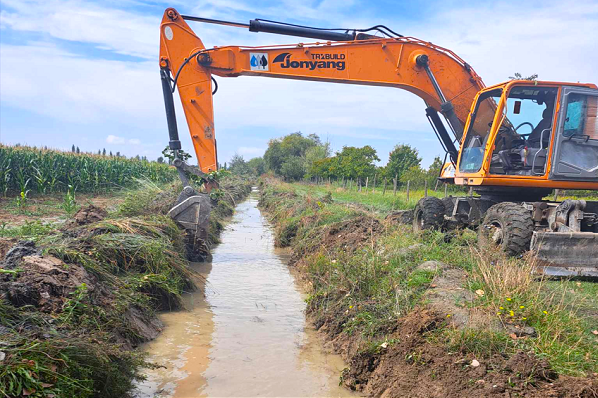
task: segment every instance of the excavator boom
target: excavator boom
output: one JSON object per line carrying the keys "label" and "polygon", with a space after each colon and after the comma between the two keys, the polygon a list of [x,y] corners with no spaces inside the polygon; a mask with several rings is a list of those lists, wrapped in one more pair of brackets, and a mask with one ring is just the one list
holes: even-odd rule
{"label": "excavator boom", "polygon": [[[251,76],[390,87],[406,90],[421,98],[426,105],[425,113],[450,160],[443,170],[443,180],[471,187],[481,196],[458,198],[424,198],[414,212],[414,228],[453,226],[471,227],[481,232],[481,241],[491,241],[512,254],[531,249],[538,251],[538,259],[559,264],[575,258],[577,266],[593,266],[598,249],[598,203],[581,201],[549,202],[543,199],[551,189],[598,189],[598,127],[597,116],[598,90],[594,84],[512,81],[486,88],[482,80],[466,62],[450,50],[412,37],[404,37],[381,25],[361,30],[328,30],[255,19],[248,24],[179,15],[175,9],[170,8],[165,11],[160,28],[160,64],[170,137],[170,146],[176,153],[180,148],[172,95],[178,89],[198,161],[197,171],[177,158],[175,162],[185,186],[187,171],[202,176],[218,169],[213,106],[213,94],[218,90],[214,76],[225,77]],[[256,33],[260,31],[321,40],[317,42],[253,47],[227,46],[207,48],[189,26],[187,20],[245,28]],[[203,223],[203,227],[196,229],[205,235],[209,203],[190,187],[186,187],[171,215],[186,228]],[[556,255],[564,245],[579,255]],[[442,213],[425,210],[426,206],[446,210]],[[526,135],[520,131],[525,125],[530,131]],[[384,37],[370,35],[373,30]],[[439,219],[426,220],[432,214]],[[208,191],[215,185],[205,184]]]}

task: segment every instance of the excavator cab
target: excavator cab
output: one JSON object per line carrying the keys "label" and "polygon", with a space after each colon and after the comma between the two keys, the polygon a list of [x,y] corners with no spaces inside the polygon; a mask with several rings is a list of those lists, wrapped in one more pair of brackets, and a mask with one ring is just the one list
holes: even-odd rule
{"label": "excavator cab", "polygon": [[[474,102],[466,128],[457,169],[457,177],[466,177],[459,180],[463,185],[512,186],[534,189],[541,188],[584,189],[588,182],[598,182],[598,121],[597,117],[598,91],[594,85],[568,84],[544,82],[514,81],[482,90]],[[541,191],[537,191],[541,200]]]}

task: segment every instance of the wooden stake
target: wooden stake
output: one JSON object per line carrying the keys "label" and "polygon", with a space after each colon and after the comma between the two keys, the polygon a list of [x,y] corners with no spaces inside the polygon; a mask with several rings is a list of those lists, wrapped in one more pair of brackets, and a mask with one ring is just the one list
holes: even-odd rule
{"label": "wooden stake", "polygon": [[387,178],[385,176],[384,181],[383,191],[382,195],[384,196],[385,194],[387,182]]}
{"label": "wooden stake", "polygon": [[407,196],[407,202],[409,202],[410,186],[410,182],[408,179],[406,192]]}
{"label": "wooden stake", "polygon": [[427,197],[428,195],[428,185],[427,180],[424,180],[424,197]]}
{"label": "wooden stake", "polygon": [[374,195],[375,191],[376,185],[377,174],[376,172],[374,179],[373,188],[372,192]]}
{"label": "wooden stake", "polygon": [[397,184],[397,178],[395,175],[395,178],[393,180],[393,186],[394,184],[393,191],[393,196],[396,196]]}
{"label": "wooden stake", "polygon": [[366,182],[365,189],[367,195],[368,192],[368,185],[369,181],[369,177],[370,176],[366,177]]}
{"label": "wooden stake", "polygon": [[444,183],[444,197],[447,197],[447,190],[448,184],[446,183]]}
{"label": "wooden stake", "polygon": [[560,192],[559,192],[560,190],[559,189],[555,189],[554,198],[555,203],[557,200],[558,202],[558,197]]}

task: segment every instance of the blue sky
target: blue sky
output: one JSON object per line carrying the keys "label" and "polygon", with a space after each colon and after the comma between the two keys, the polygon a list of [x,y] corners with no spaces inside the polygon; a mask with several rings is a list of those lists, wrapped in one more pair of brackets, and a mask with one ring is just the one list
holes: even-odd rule
{"label": "blue sky", "polygon": [[[368,27],[382,22],[403,35],[413,36],[450,48],[472,65],[488,86],[505,80],[516,71],[526,74],[538,73],[541,79],[598,83],[596,36],[598,29],[598,1],[480,1],[418,1],[300,0],[257,1],[233,0],[195,1],[170,1],[0,0],[0,142],[8,144],[18,143],[67,149],[73,144],[86,151],[96,151],[101,148],[130,156],[138,154],[155,159],[168,141],[158,70],[159,25],[164,9],[171,6],[186,14],[245,22],[256,17],[324,27]],[[221,163],[237,152],[247,159],[262,155],[269,139],[297,131],[317,133],[337,151],[344,145],[373,145],[384,164],[392,147],[400,143],[409,143],[420,151],[426,165],[443,152],[424,115],[424,104],[417,96],[395,89],[247,77],[218,79],[220,88],[214,100],[216,129]],[[189,23],[206,45],[260,45],[294,43],[294,38],[265,34],[255,34],[242,29]],[[178,107],[179,126],[185,149],[191,150],[182,110]]]}

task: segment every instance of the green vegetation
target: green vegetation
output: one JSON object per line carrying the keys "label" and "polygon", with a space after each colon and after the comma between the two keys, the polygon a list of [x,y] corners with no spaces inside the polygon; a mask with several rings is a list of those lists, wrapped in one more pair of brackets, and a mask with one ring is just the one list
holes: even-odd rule
{"label": "green vegetation", "polygon": [[[448,321],[455,314],[449,309],[469,308],[480,316],[482,327],[452,327],[449,322],[437,324],[428,337],[429,343],[446,346],[447,350],[490,360],[493,354],[512,355],[518,352],[533,353],[539,358],[546,358],[555,372],[578,376],[590,375],[598,370],[598,337],[592,332],[598,328],[598,317],[595,312],[596,284],[574,281],[554,282],[532,275],[533,258],[508,258],[494,250],[477,247],[476,234],[470,231],[459,232],[449,243],[442,233],[430,232],[420,235],[414,234],[410,227],[386,221],[384,217],[393,206],[380,196],[369,194],[332,190],[329,196],[323,195],[327,188],[297,184],[288,184],[267,180],[262,189],[261,205],[269,214],[276,228],[276,240],[279,245],[292,247],[296,264],[309,282],[308,310],[318,328],[324,325],[333,338],[339,335],[348,335],[365,351],[379,343],[397,338],[395,331],[398,323],[410,314],[430,304],[427,295],[435,276],[442,274],[442,270],[418,269],[419,265],[432,259],[461,270],[464,280],[462,287],[473,297],[469,300],[455,299],[441,316]],[[532,326],[535,334],[518,338],[513,331]],[[364,197],[358,203],[370,205],[380,212],[372,213],[362,206],[347,206]],[[403,201],[393,208],[408,206]]]}
{"label": "green vegetation", "polygon": [[[147,181],[136,190],[127,192],[118,208],[107,214],[98,208],[86,207],[87,214],[94,213],[100,217],[81,222],[68,221],[63,225],[28,220],[17,226],[10,226],[5,223],[0,226],[0,237],[35,240],[22,250],[29,250],[27,259],[5,260],[0,269],[0,363],[0,397],[126,397],[136,380],[142,378],[140,369],[153,366],[134,347],[155,337],[162,326],[156,316],[156,311],[182,308],[181,293],[194,288],[194,275],[187,267],[185,239],[181,231],[166,214],[180,191],[179,184],[159,186]],[[216,240],[224,219],[232,214],[235,203],[250,191],[249,183],[230,177],[221,182],[222,196],[212,215],[210,235]],[[68,192],[63,204],[68,207]]]}
{"label": "green vegetation", "polygon": [[165,164],[137,159],[128,159],[121,157],[115,157],[48,150],[31,147],[11,147],[0,145],[0,196],[17,195],[19,201],[25,205],[30,193],[42,195],[58,192],[67,192],[72,191],[92,193],[106,192],[114,189],[134,186],[141,177],[157,183],[162,183],[170,181],[176,176],[176,171],[171,167]]}

